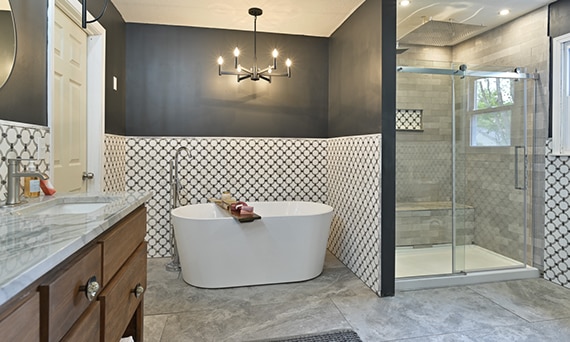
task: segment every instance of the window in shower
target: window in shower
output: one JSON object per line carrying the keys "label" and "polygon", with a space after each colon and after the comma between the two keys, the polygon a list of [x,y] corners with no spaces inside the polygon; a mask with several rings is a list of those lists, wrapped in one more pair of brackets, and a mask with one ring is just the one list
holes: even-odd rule
{"label": "window in shower", "polygon": [[474,81],[474,106],[471,118],[471,146],[511,146],[511,108],[514,103],[513,97],[514,91],[514,87],[513,80],[509,79],[493,78],[482,78]]}

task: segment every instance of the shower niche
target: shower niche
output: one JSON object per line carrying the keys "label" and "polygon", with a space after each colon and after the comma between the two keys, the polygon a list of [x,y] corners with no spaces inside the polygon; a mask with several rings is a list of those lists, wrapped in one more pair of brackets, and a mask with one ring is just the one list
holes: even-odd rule
{"label": "shower niche", "polygon": [[[396,286],[408,280],[421,279],[425,286],[426,277],[450,276],[457,279],[495,272],[502,274],[528,270],[529,217],[531,202],[530,191],[531,171],[529,164],[532,143],[530,125],[536,93],[535,84],[536,75],[521,68],[473,65],[417,60],[412,64],[397,66],[397,108],[410,108],[421,109],[421,129],[396,129]],[[531,277],[538,273],[533,268],[525,277]]]}

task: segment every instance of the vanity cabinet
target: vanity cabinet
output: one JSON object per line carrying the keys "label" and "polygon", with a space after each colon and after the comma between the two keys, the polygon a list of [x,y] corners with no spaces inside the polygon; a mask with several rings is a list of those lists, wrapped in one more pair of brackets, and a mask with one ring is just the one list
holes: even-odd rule
{"label": "vanity cabinet", "polygon": [[96,302],[96,289],[91,289],[91,299],[88,298],[89,286],[98,286],[96,282],[101,278],[101,249],[99,244],[89,248],[72,259],[70,263],[54,274],[54,278],[39,286],[40,301],[41,332],[44,341],[58,341],[62,339],[92,302]]}
{"label": "vanity cabinet", "polygon": [[0,320],[0,339],[7,341],[34,342],[39,341],[40,335],[39,295],[40,294],[36,292],[33,293],[17,303],[14,310],[9,313],[6,317]]}
{"label": "vanity cabinet", "polygon": [[0,307],[0,341],[72,341],[93,342],[108,341],[117,342],[123,337],[132,336],[136,342],[143,341],[143,299],[146,286],[146,243],[144,239],[146,232],[146,210],[143,204],[67,259],[52,269],[19,295]]}

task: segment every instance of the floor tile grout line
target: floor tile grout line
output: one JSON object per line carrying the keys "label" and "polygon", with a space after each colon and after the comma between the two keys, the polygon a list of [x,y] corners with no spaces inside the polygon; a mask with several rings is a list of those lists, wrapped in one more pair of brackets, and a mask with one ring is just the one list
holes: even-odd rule
{"label": "floor tile grout line", "polygon": [[487,296],[476,289],[472,286],[467,286],[468,288],[478,295],[484,298],[498,306],[523,320],[527,323],[533,323],[533,322],[518,314],[512,310],[499,303],[493,299]]}

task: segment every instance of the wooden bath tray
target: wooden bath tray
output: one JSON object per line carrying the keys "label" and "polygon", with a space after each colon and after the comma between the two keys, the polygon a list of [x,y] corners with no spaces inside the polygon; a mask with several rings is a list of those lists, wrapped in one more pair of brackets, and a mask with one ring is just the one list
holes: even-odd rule
{"label": "wooden bath tray", "polygon": [[260,218],[262,217],[254,213],[251,215],[242,215],[236,212],[234,212],[229,209],[232,202],[225,202],[220,199],[210,198],[208,200],[213,203],[214,203],[226,211],[235,219],[239,222],[242,223],[251,222],[258,219],[262,219]]}

